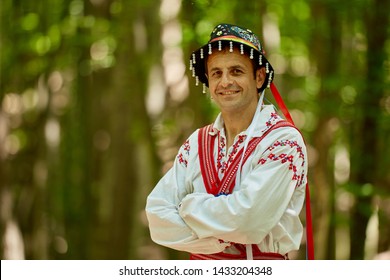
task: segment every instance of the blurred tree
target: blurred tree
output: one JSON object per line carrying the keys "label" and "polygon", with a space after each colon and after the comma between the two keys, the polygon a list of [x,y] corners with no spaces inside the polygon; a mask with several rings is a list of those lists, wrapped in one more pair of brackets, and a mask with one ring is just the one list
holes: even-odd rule
{"label": "blurred tree", "polygon": [[[373,199],[375,194],[382,190],[388,195],[390,190],[388,182],[386,189],[382,177],[386,176],[382,169],[383,161],[383,152],[386,148],[382,138],[389,133],[389,127],[383,125],[389,117],[387,112],[387,118],[382,103],[385,97],[388,93],[388,77],[386,77],[385,62],[387,57],[385,48],[389,33],[389,19],[390,1],[370,1],[364,12],[364,21],[367,37],[367,46],[365,67],[366,69],[366,76],[365,83],[358,95],[358,106],[354,126],[351,145],[352,162],[351,163],[351,178],[350,182],[355,197],[355,201],[351,211],[351,236],[350,259],[365,259],[365,244],[367,228],[369,220],[373,213]],[[387,247],[379,249],[382,251],[389,249],[389,238],[381,236],[381,239],[386,238]],[[388,228],[388,225],[379,224],[380,228]],[[383,222],[389,222],[388,217],[380,221]]]}
{"label": "blurred tree", "polygon": [[340,85],[340,74],[339,69],[341,45],[341,24],[339,16],[339,5],[334,2],[326,1],[312,1],[312,7],[313,17],[317,19],[313,23],[310,46],[311,52],[311,60],[316,63],[317,73],[321,80],[321,85],[316,100],[318,105],[315,111],[317,124],[313,134],[313,145],[317,151],[317,157],[316,164],[312,167],[314,187],[313,198],[315,205],[314,211],[315,231],[315,235],[317,247],[317,258],[335,259],[335,242],[334,219],[335,211],[334,206],[335,198],[335,184],[333,174],[333,169],[334,155],[331,151],[335,141],[338,119],[337,121],[338,93]]}
{"label": "blurred tree", "polygon": [[121,15],[118,19],[116,36],[118,40],[117,64],[113,70],[111,89],[111,104],[110,121],[112,140],[112,167],[110,176],[114,176],[110,220],[109,224],[111,247],[107,257],[111,259],[136,259],[140,254],[139,243],[136,238],[134,228],[140,227],[139,214],[144,207],[144,192],[141,188],[141,182],[146,183],[140,177],[145,176],[150,178],[146,181],[147,185],[155,184],[156,171],[152,169],[157,166],[153,146],[154,141],[151,132],[151,123],[145,107],[145,101],[148,84],[149,73],[152,67],[161,63],[161,45],[160,36],[159,5],[154,1],[146,1],[133,3],[123,2]]}

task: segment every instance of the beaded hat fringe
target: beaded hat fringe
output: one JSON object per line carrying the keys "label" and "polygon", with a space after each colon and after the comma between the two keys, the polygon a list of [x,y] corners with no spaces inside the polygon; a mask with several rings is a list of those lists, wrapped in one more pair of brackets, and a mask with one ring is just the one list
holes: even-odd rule
{"label": "beaded hat fringe", "polygon": [[215,27],[210,36],[210,39],[208,43],[192,53],[189,64],[192,75],[195,79],[196,85],[199,85],[200,81],[203,85],[203,92],[205,92],[208,85],[208,80],[205,74],[205,62],[208,56],[212,54],[215,51],[221,51],[225,48],[228,48],[229,52],[233,52],[236,47],[240,54],[248,56],[252,61],[258,61],[258,67],[265,67],[266,73],[266,83],[257,91],[260,92],[271,85],[274,76],[274,72],[273,68],[264,55],[264,52],[260,42],[256,35],[252,31],[240,27],[228,24],[220,24]]}
{"label": "beaded hat fringe", "polygon": [[[196,66],[201,65],[204,67],[206,57],[204,48],[207,48],[208,55],[212,55],[213,49],[216,51],[222,51],[222,46],[227,44],[223,41],[218,41],[217,48],[214,48],[213,44],[210,43],[205,47],[200,48],[197,52],[200,56],[198,58],[195,52],[194,52],[191,57],[189,65],[192,75],[195,79],[196,86],[198,86],[200,81],[203,85],[203,89],[202,92],[205,93],[206,91],[206,87],[208,87],[208,83],[206,83],[200,79],[199,75],[197,75]],[[264,63],[266,60],[263,54],[258,54],[258,66],[261,67],[261,66],[265,67],[267,78],[266,88],[269,88],[273,80],[274,76],[274,71],[272,67],[268,61]],[[254,50],[253,48],[249,48],[241,44],[235,43],[237,42],[230,41],[228,45],[229,52],[233,52],[233,48],[235,44],[239,48],[240,54],[244,55],[248,55],[251,60],[255,59]]]}

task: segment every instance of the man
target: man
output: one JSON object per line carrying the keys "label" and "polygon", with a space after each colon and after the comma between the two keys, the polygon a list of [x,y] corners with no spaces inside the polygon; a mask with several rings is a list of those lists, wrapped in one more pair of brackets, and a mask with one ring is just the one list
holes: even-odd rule
{"label": "man", "polygon": [[264,55],[262,47],[256,35],[249,30],[228,24],[218,24],[211,34],[210,41],[191,55],[190,65],[197,84],[201,82],[204,86],[209,88],[211,98],[220,109],[220,113],[213,124],[195,131],[182,146],[179,151],[173,166],[161,180],[147,198],[146,211],[152,239],[158,244],[178,250],[191,252],[191,259],[287,259],[288,252],[299,249],[303,229],[299,216],[304,201],[307,170],[307,160],[305,144],[298,130],[278,115],[273,106],[263,104],[264,89],[270,86],[273,78],[273,69]]}

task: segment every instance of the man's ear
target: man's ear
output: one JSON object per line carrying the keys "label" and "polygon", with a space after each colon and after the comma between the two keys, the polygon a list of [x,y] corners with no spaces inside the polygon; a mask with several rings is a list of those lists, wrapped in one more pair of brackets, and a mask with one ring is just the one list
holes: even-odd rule
{"label": "man's ear", "polygon": [[258,89],[262,87],[265,81],[266,77],[265,67],[262,67],[257,69],[255,74],[256,82],[257,85],[256,85]]}

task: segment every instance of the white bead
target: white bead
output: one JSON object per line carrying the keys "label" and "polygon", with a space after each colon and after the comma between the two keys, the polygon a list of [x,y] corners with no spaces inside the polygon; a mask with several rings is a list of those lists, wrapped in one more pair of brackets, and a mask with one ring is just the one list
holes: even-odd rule
{"label": "white bead", "polygon": [[269,75],[267,87],[270,87],[270,85],[272,81],[273,71],[271,71]]}

